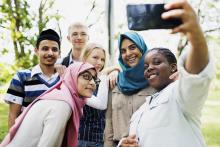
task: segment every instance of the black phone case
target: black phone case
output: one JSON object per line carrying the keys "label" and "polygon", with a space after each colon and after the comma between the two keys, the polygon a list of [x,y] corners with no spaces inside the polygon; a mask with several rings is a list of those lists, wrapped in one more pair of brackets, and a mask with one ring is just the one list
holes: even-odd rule
{"label": "black phone case", "polygon": [[139,30],[158,29],[168,29],[173,28],[181,24],[182,23],[181,20],[177,19],[162,20],[161,15],[164,11],[165,13],[164,4],[140,4],[138,5],[127,5],[127,15],[128,27],[130,30],[134,30],[141,31]]}

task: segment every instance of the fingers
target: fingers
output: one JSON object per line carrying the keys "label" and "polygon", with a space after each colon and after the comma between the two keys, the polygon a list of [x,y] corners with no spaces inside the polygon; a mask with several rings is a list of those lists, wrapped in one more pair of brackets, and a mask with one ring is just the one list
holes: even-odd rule
{"label": "fingers", "polygon": [[125,138],[122,142],[121,145],[121,147],[139,147],[139,146],[136,140],[134,139]]}
{"label": "fingers", "polygon": [[173,80],[171,81],[176,81],[178,78],[179,74],[180,73],[176,72],[174,73],[171,75],[170,75],[169,79]]}
{"label": "fingers", "polygon": [[55,67],[58,74],[61,76],[65,73],[66,67],[67,66],[61,65],[56,65]]}
{"label": "fingers", "polygon": [[113,76],[110,76],[109,79],[110,88],[112,89],[116,86],[117,82],[117,77]]}
{"label": "fingers", "polygon": [[117,82],[118,75],[118,71],[114,71],[112,72],[108,75],[110,88],[112,89],[116,86]]}
{"label": "fingers", "polygon": [[177,0],[179,1],[174,1],[167,4],[164,7],[164,8],[169,11],[163,13],[162,16],[163,19],[180,19],[182,22],[182,24],[174,28],[173,28],[171,33],[176,33],[180,32],[185,34],[189,32],[189,33],[198,32],[199,27],[200,29],[196,14],[192,7],[190,5],[186,0]]}
{"label": "fingers", "polygon": [[172,10],[167,11],[169,12],[165,12],[162,14],[162,18],[165,19],[180,18],[182,19],[184,13],[183,9],[174,9]]}
{"label": "fingers", "polygon": [[166,10],[175,9],[179,8],[183,8],[185,6],[186,0],[175,0],[177,1],[173,1],[171,2],[166,4],[164,7]]}

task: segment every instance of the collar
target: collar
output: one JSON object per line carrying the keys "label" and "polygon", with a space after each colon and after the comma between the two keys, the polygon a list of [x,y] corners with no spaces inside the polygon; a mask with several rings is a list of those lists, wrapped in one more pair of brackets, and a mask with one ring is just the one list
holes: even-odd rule
{"label": "collar", "polygon": [[72,52],[71,50],[69,61],[69,66],[72,62],[73,64]]}
{"label": "collar", "polygon": [[[44,73],[43,73],[41,68],[39,64],[37,64],[37,65],[33,67],[31,73],[31,77],[33,77],[35,75],[39,74],[40,75],[44,75]],[[56,77],[60,75],[56,72],[57,73],[55,73],[50,77]]]}
{"label": "collar", "polygon": [[33,67],[31,73],[31,77],[33,77],[35,75],[39,74],[43,74],[42,70],[41,69],[39,64],[37,64],[37,65]]}

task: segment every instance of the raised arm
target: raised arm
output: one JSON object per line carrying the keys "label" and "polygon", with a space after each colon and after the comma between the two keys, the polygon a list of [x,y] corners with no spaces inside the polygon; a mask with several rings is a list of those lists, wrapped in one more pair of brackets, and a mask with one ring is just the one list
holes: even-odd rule
{"label": "raised arm", "polygon": [[193,9],[186,0],[181,0],[172,2],[164,6],[167,9],[174,9],[162,14],[162,18],[179,18],[182,20],[182,24],[172,30],[172,33],[176,33],[179,32],[185,34],[190,44],[190,49],[181,56],[179,60],[179,66],[178,70],[180,75],[178,83],[178,87],[175,91],[176,95],[176,99],[184,113],[190,118],[191,117],[195,122],[199,123],[201,111],[207,98],[208,93],[211,80],[214,76],[215,72],[214,71],[214,65],[208,51],[208,49],[204,35],[200,26],[196,15]]}
{"label": "raised arm", "polygon": [[[207,44],[203,33],[198,21],[198,19],[194,10],[193,9],[186,0],[179,0],[166,4],[164,9],[170,10],[170,11],[163,13],[162,18],[166,19],[171,18],[179,18],[182,20],[182,24],[172,30],[172,33],[176,33],[179,32],[185,34],[191,46],[186,59],[185,63],[185,67],[186,71],[192,74],[197,74],[201,72],[205,67],[208,63],[209,59],[208,50]],[[169,9],[174,9],[172,10]]]}
{"label": "raised arm", "polygon": [[105,110],[107,108],[108,96],[108,91],[109,89],[108,84],[108,80],[107,75],[101,75],[100,78],[101,81],[98,88],[97,95],[98,96],[94,96],[94,95],[90,98],[87,99],[86,104],[91,107],[102,110]]}

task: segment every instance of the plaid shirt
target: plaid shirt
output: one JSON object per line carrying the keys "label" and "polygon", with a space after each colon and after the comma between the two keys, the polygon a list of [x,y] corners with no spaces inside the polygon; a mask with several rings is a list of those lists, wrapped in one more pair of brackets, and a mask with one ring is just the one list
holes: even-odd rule
{"label": "plaid shirt", "polygon": [[105,110],[98,110],[86,105],[83,109],[83,116],[80,121],[79,136],[78,140],[83,140],[95,142],[103,142],[103,134],[105,126]]}

